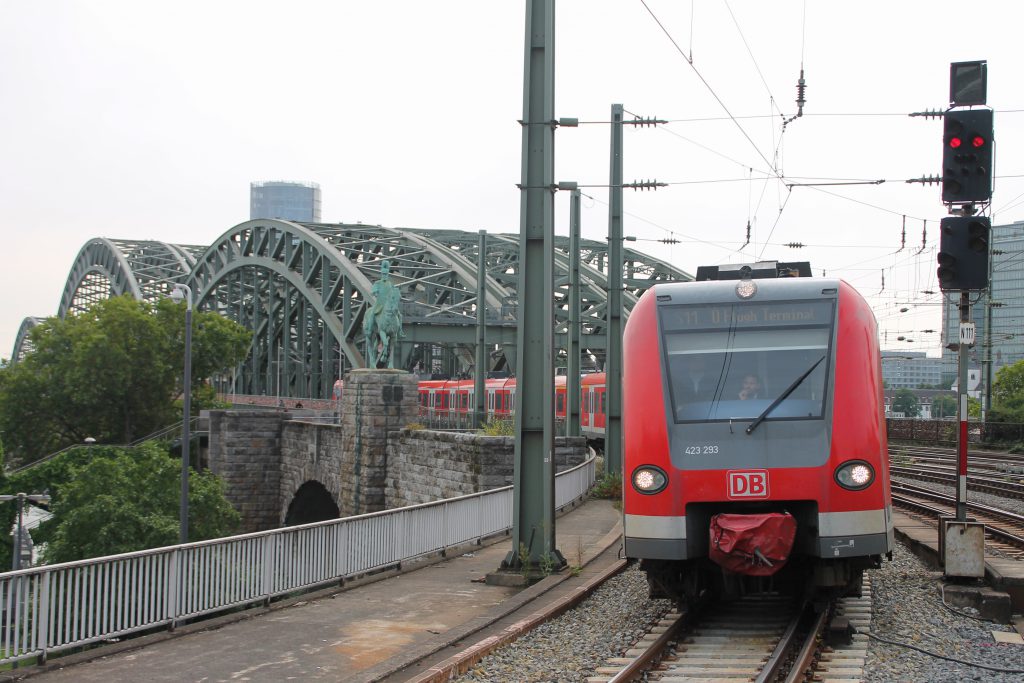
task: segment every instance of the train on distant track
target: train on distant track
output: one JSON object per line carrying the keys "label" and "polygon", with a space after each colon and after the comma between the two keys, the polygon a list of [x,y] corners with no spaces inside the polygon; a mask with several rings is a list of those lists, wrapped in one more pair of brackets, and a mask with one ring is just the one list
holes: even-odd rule
{"label": "train on distant track", "polygon": [[[475,381],[471,379],[433,379],[418,381],[419,416],[428,424],[447,426],[467,426],[471,424],[476,405],[475,398]],[[604,439],[606,418],[605,372],[594,372],[580,375],[580,433],[596,445]],[[517,384],[515,377],[485,379],[485,421],[513,419]],[[556,419],[564,422],[567,418],[567,377],[559,374],[555,379],[555,394],[554,399]],[[333,401],[340,402],[344,385],[343,380],[337,380],[334,385]]]}
{"label": "train on distant track", "polygon": [[695,282],[658,284],[644,293],[633,309],[624,330],[623,393],[623,494],[625,554],[646,571],[652,595],[688,603],[707,593],[726,595],[786,584],[841,593],[858,587],[862,572],[891,554],[894,542],[880,358],[876,321],[866,300],[844,281],[810,277],[809,265],[766,263],[735,267],[701,268]]}
{"label": "train on distant track", "polygon": [[[471,418],[476,406],[475,399],[475,384],[473,380],[422,380],[418,384],[420,413],[425,418],[458,421],[465,421]],[[580,433],[593,441],[604,439],[606,416],[605,385],[605,372],[583,374],[580,379]],[[485,408],[488,420],[501,419],[511,419],[514,415],[516,392],[516,378],[485,379]],[[557,420],[567,420],[567,379],[564,374],[555,377],[555,416]]]}

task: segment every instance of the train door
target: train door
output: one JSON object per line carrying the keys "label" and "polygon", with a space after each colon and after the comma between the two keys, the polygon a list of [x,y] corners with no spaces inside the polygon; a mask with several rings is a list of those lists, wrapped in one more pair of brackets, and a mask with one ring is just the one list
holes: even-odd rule
{"label": "train door", "polygon": [[583,427],[590,428],[595,424],[593,411],[595,402],[594,400],[595,392],[593,386],[588,386],[583,393],[582,407],[581,412],[581,422]]}

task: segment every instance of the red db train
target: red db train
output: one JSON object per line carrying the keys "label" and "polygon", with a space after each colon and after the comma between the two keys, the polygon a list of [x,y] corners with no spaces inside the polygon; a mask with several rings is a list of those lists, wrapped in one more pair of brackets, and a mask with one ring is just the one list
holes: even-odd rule
{"label": "red db train", "polygon": [[[419,382],[419,413],[427,421],[461,425],[470,421],[475,407],[475,384],[472,379],[464,380],[426,380]],[[605,430],[605,372],[584,374],[581,378],[580,409],[581,434],[592,439],[603,439]],[[511,419],[514,414],[516,390],[516,378],[485,379],[485,403],[488,420],[501,419]],[[558,420],[566,420],[566,376],[555,377],[555,413]]]}
{"label": "red db train", "polygon": [[[730,594],[770,582],[843,591],[857,587],[863,569],[879,566],[883,555],[890,555],[894,543],[877,323],[866,301],[844,281],[810,277],[809,265],[768,262],[751,265],[699,269],[697,282],[658,284],[643,295],[628,318],[624,333],[623,394],[625,555],[641,560],[653,595],[689,602],[706,592]],[[788,265],[797,266],[809,277],[790,277]]]}

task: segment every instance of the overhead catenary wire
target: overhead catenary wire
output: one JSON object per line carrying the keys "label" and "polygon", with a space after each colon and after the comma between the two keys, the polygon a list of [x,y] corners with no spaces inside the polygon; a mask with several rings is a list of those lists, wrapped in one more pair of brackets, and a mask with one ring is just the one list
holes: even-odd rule
{"label": "overhead catenary wire", "polygon": [[778,175],[778,171],[760,149],[722,100],[693,63],[682,50],[671,34],[658,18],[645,0],[639,0],[661,30],[694,72],[707,89],[740,131],[745,138],[769,167]]}

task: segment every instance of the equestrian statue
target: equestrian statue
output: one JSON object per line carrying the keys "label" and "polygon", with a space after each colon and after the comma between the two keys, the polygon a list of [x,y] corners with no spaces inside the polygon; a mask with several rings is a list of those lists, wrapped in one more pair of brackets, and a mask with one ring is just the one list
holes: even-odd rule
{"label": "equestrian statue", "polygon": [[397,340],[403,336],[399,288],[390,281],[390,261],[382,260],[380,268],[381,277],[371,288],[372,303],[368,308],[363,321],[363,331],[366,342],[366,350],[367,368],[394,368],[395,347]]}

